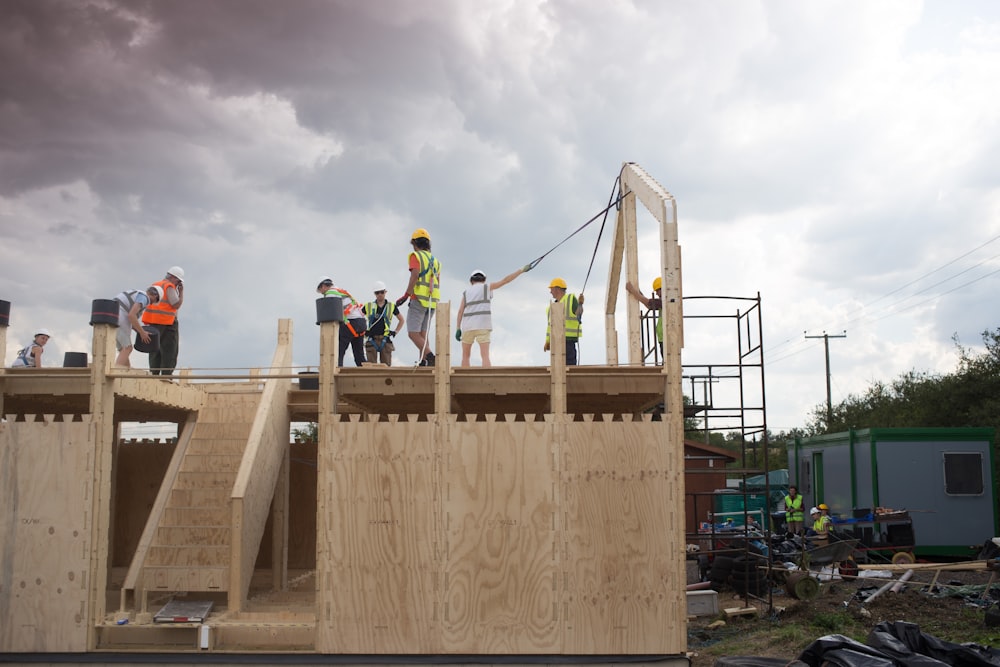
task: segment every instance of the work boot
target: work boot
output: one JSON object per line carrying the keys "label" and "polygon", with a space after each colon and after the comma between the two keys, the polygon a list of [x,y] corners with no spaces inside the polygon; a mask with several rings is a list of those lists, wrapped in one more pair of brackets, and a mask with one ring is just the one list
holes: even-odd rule
{"label": "work boot", "polygon": [[428,352],[425,357],[421,364],[422,365],[431,367],[435,366],[435,356],[433,352]]}

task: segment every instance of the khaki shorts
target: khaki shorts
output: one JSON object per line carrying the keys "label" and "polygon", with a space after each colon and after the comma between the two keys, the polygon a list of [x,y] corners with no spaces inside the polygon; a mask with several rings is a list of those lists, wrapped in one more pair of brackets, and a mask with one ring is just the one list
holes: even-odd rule
{"label": "khaki shorts", "polygon": [[481,343],[480,344],[490,343],[490,337],[491,331],[489,330],[479,329],[481,330],[471,330],[462,332],[461,342],[465,344]]}

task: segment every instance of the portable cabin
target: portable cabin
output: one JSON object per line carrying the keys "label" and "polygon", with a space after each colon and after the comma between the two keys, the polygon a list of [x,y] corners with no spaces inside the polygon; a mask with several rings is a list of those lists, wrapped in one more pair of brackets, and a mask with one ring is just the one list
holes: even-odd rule
{"label": "portable cabin", "polygon": [[808,505],[827,504],[832,515],[850,518],[866,516],[878,507],[907,513],[910,520],[915,555],[965,557],[974,556],[984,541],[998,534],[996,481],[993,454],[994,430],[990,428],[873,428],[799,439],[789,451],[789,471]]}

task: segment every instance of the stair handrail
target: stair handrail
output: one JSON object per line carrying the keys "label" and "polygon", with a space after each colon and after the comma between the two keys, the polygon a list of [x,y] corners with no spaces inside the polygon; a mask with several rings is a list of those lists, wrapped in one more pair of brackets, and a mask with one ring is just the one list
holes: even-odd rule
{"label": "stair handrail", "polygon": [[288,402],[291,380],[279,371],[291,365],[291,319],[281,319],[278,328],[278,342],[269,372],[265,377],[264,386],[238,472],[231,493],[231,525],[232,529],[229,592],[229,611],[239,612],[248,594],[250,582],[283,460],[288,454],[290,427]]}

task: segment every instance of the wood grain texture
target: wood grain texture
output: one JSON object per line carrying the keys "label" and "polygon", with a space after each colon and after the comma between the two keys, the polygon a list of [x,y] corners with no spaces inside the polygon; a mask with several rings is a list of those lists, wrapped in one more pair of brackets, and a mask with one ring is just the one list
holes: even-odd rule
{"label": "wood grain texture", "polygon": [[92,421],[86,415],[83,422],[28,422],[0,424],[0,652],[74,652],[87,650],[87,615],[91,528],[90,504],[95,446]]}
{"label": "wood grain texture", "polygon": [[440,651],[435,558],[439,539],[438,459],[435,445],[442,436],[437,420],[385,422],[358,419],[354,414],[349,420],[333,422],[329,434],[321,428],[318,456],[318,482],[317,539],[320,544],[317,566],[318,590],[317,651],[325,653],[432,653]]}

